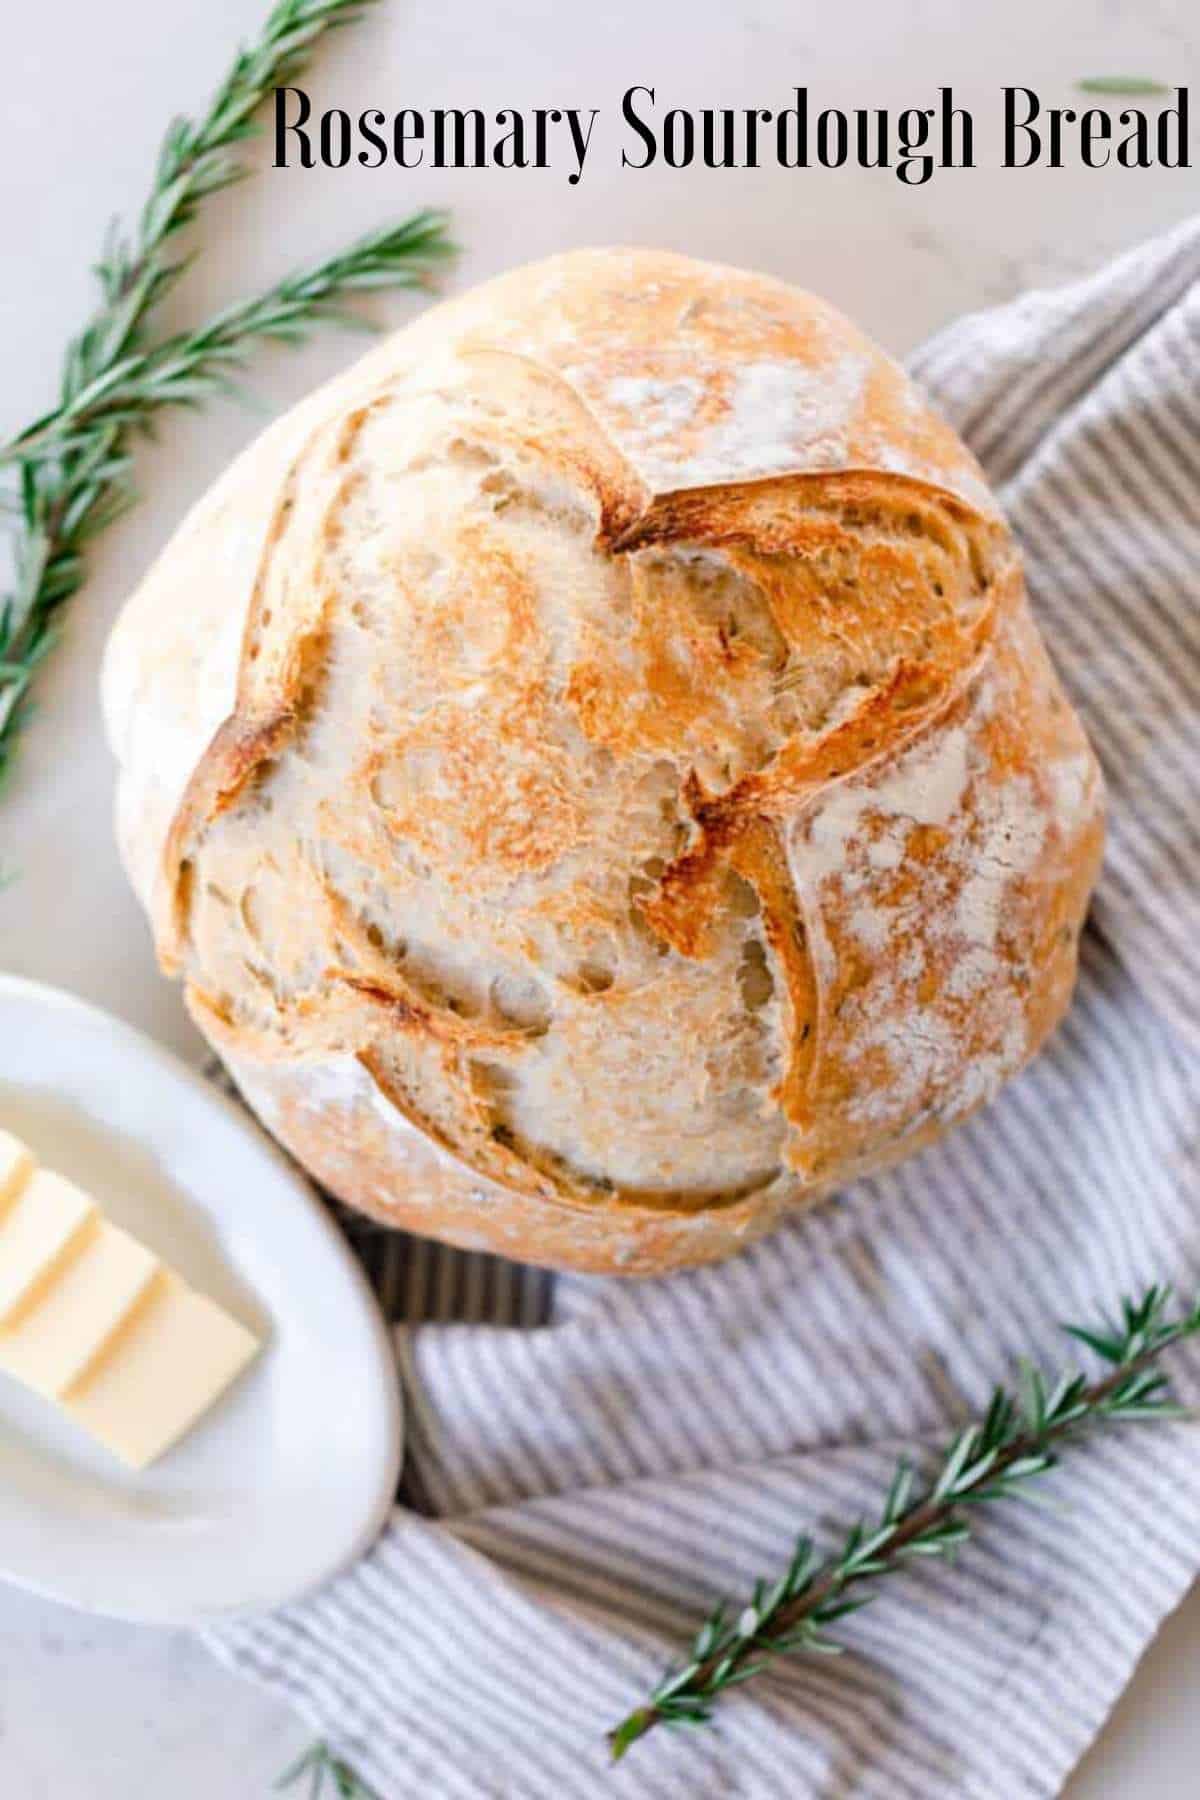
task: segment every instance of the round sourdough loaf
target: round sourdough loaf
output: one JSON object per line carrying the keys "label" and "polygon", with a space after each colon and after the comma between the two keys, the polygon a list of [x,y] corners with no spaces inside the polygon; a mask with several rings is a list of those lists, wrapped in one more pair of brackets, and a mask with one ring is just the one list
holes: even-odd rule
{"label": "round sourdough loaf", "polygon": [[383,1221],[549,1265],[644,1273],[726,1256],[812,1198],[918,1148],[985,1100],[1030,1057],[1066,1007],[1103,829],[1098,767],[1031,622],[1015,547],[976,464],[894,364],[826,304],[772,280],[664,253],[580,252],[516,271],[426,315],[273,426],[199,503],[123,614],[106,657],[105,707],[120,766],[119,837],[166,969],[183,977],[190,1011],[266,1124],[331,1191]]}

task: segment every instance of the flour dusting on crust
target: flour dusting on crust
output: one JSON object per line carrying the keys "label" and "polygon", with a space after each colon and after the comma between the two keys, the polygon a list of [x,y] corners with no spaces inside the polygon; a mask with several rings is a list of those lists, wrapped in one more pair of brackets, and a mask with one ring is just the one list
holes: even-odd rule
{"label": "flour dusting on crust", "polygon": [[1011,643],[1006,637],[955,713],[896,756],[827,792],[809,814],[796,818],[786,838],[790,871],[802,897],[822,996],[822,1043],[813,1077],[825,1128],[832,1109],[839,1112],[846,1134],[914,1130],[924,1121],[957,1119],[990,1097],[1031,1052],[1028,993],[1041,978],[1026,921],[1039,898],[1054,843],[1096,821],[1101,796],[1093,759],[1077,752],[1025,761],[1018,745],[1002,760],[996,753],[1011,682]]}

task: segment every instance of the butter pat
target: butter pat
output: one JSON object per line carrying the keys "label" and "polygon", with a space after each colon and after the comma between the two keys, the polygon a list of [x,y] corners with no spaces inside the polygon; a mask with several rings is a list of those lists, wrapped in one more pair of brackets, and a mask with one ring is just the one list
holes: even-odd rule
{"label": "butter pat", "polygon": [[97,1216],[88,1222],[67,1250],[50,1291],[37,1294],[0,1329],[0,1367],[46,1397],[56,1399],[82,1375],[101,1352],[148,1287],[160,1264],[150,1251],[106,1219]]}
{"label": "butter pat", "polygon": [[143,1469],[180,1439],[217,1400],[257,1353],[257,1339],[212,1301],[193,1291],[145,1246],[104,1217],[90,1197],[60,1175],[38,1168],[29,1150],[10,1134],[0,1131],[0,1369],[55,1402],[119,1458]]}
{"label": "butter pat", "polygon": [[0,1130],[0,1215],[33,1174],[34,1164],[32,1156],[24,1144],[10,1133]]}
{"label": "butter pat", "polygon": [[256,1338],[208,1298],[192,1291],[172,1272],[163,1270],[142,1305],[136,1309],[100,1359],[64,1399],[65,1411],[124,1461],[139,1469],[158,1458],[195,1424],[251,1361],[258,1348]]}
{"label": "butter pat", "polygon": [[63,1177],[37,1168],[21,1186],[0,1217],[0,1324],[6,1324],[18,1308],[28,1303],[35,1291],[53,1277],[56,1269],[68,1253],[73,1239],[97,1210],[91,1199]]}

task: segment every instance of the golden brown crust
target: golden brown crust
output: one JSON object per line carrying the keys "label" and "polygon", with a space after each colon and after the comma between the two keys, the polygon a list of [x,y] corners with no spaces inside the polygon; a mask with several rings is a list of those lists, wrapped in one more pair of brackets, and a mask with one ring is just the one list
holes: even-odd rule
{"label": "golden brown crust", "polygon": [[1031,626],[1015,549],[971,457],[893,365],[831,309],[778,283],[654,252],[580,252],[506,276],[424,317],[272,429],[198,507],[117,626],[106,667],[106,709],[121,764],[122,843],[166,966],[183,974],[190,1008],[268,1124],[336,1193],[394,1223],[544,1263],[641,1273],[725,1256],[799,1205],[926,1142],[984,1100],[1033,1053],[1068,1003],[1079,927],[1102,847],[1097,766]]}

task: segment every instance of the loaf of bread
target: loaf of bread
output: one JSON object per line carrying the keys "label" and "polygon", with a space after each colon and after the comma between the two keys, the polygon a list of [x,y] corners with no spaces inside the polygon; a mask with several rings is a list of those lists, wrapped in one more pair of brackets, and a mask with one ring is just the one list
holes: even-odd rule
{"label": "loaf of bread", "polygon": [[382,1221],[549,1265],[643,1274],[727,1256],[805,1203],[921,1147],[990,1097],[1032,1055],[1066,1008],[1103,830],[1098,766],[1029,616],[1017,551],[976,464],[895,365],[830,307],[779,282],[666,254],[622,249],[569,254],[507,275],[427,314],[265,432],[193,511],[121,617],[107,653],[104,702],[120,770],[118,834],[166,969],[182,977],[190,1011],[270,1130],[331,1190]]}

